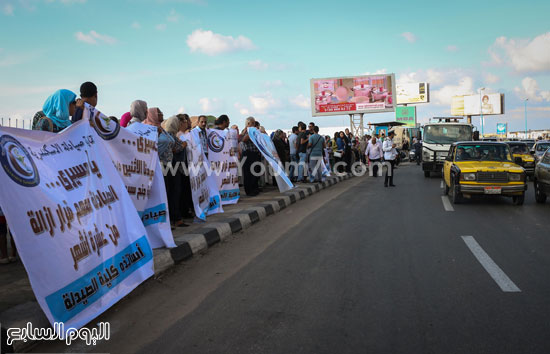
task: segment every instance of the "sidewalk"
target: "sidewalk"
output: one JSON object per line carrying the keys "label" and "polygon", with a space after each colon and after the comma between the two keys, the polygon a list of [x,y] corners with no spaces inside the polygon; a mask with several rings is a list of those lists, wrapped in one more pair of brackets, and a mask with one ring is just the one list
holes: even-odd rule
{"label": "sidewalk", "polygon": [[[330,177],[323,183],[309,184],[299,184],[292,190],[281,194],[276,187],[269,185],[265,187],[260,195],[253,197],[247,197],[241,188],[241,199],[237,204],[223,206],[224,213],[208,216],[206,222],[194,222],[190,219],[186,220],[190,227],[179,227],[172,231],[177,248],[168,249],[164,248],[154,250],[155,276],[198,253],[204,252],[210,247],[232,234],[245,229],[271,215],[310,195],[353,176],[349,174],[344,176]],[[7,265],[0,265],[0,323],[3,328],[15,327],[24,328],[29,321],[36,327],[47,328],[49,323],[39,306],[32,291],[27,275],[22,263],[18,261]],[[14,343],[14,350],[20,351],[33,343]]]}

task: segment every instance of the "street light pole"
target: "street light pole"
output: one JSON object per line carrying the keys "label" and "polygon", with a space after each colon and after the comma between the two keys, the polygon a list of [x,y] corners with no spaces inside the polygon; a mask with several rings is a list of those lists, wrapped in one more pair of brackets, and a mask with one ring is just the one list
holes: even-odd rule
{"label": "street light pole", "polygon": [[481,129],[481,137],[485,136],[484,135],[484,122],[483,118],[482,103],[482,94],[481,94],[484,89],[485,91],[485,88],[483,87],[479,89],[480,105]]}
{"label": "street light pole", "polygon": [[527,97],[524,101],[525,105],[525,112],[523,116],[525,119],[525,139],[527,139],[527,101],[529,101],[529,100]]}

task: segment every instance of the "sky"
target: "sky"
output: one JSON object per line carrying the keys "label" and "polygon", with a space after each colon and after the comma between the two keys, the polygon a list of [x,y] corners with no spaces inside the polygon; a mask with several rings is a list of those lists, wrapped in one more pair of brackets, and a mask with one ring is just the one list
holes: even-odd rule
{"label": "sky", "polygon": [[[485,93],[505,93],[505,115],[485,117],[485,133],[495,132],[497,122],[508,123],[509,131],[524,130],[526,97],[528,129],[550,129],[550,1],[463,1],[459,2],[431,1],[418,2],[404,1],[379,2],[349,0],[340,4],[330,1],[158,0],[0,0],[0,118],[30,119],[51,93],[60,88],[70,89],[77,93],[81,82],[92,81],[98,86],[98,109],[108,115],[121,116],[135,99],[146,100],[150,107],[159,107],[166,117],[177,113],[221,115],[228,114],[232,122],[242,127],[246,117],[252,115],[267,129],[290,128],[298,121],[313,121],[321,127],[348,125],[348,116],[311,117],[310,79],[376,73],[394,73],[398,83],[411,82],[430,82],[430,103],[417,106],[418,121],[423,124],[432,116],[449,116],[452,95],[477,93],[482,86]],[[364,116],[365,122],[395,121],[395,113],[377,113]]]}

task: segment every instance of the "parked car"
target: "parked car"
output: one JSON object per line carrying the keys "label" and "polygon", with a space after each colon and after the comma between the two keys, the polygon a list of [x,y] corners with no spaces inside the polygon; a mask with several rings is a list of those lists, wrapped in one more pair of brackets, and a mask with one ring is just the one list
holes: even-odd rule
{"label": "parked car", "polygon": [[471,197],[473,195],[500,195],[512,197],[514,205],[520,205],[524,203],[525,192],[527,188],[525,170],[518,164],[522,162],[520,157],[513,161],[509,146],[505,143],[497,142],[488,142],[472,141],[470,142],[460,142],[452,144],[444,164],[443,173],[445,193],[450,195],[451,201],[455,204],[460,202],[463,196]]}
{"label": "parked car", "polygon": [[535,198],[538,203],[544,203],[546,200],[548,195],[550,195],[550,149],[548,149],[542,156],[541,160],[537,165],[535,169],[534,182]]}
{"label": "parked car", "polygon": [[531,155],[530,150],[527,144],[523,142],[513,141],[509,141],[505,143],[507,143],[510,148],[512,155],[513,160],[518,157],[522,159],[521,165],[525,170],[528,177],[532,177],[534,175],[535,167],[535,159],[533,155]]}
{"label": "parked car", "polygon": [[550,141],[546,140],[540,140],[536,142],[531,151],[533,152],[535,158],[535,162],[538,163],[543,154],[545,153],[548,148],[550,148]]}

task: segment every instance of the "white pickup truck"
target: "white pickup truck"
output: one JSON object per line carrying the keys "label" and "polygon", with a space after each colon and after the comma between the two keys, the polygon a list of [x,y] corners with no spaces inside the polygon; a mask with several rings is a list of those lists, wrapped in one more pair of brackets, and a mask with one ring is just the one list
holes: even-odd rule
{"label": "white pickup truck", "polygon": [[422,161],[422,167],[425,177],[430,177],[430,172],[441,172],[445,159],[452,143],[459,141],[471,141],[473,137],[473,125],[468,123],[460,123],[457,118],[438,118],[436,122],[425,124],[423,128]]}

